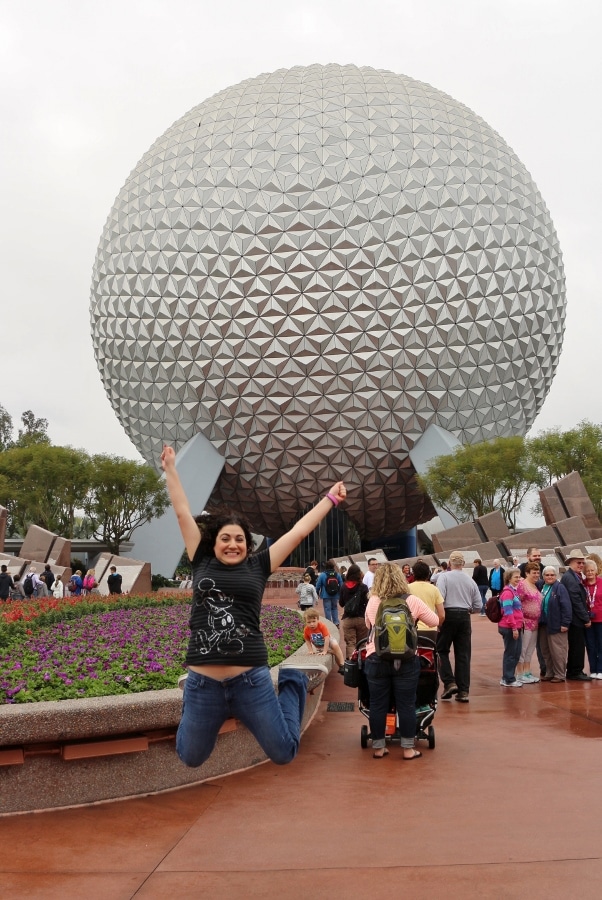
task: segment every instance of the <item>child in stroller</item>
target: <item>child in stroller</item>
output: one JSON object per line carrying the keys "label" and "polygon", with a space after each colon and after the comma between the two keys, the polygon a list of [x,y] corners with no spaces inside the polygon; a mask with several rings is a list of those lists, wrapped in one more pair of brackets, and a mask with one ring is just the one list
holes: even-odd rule
{"label": "child in stroller", "polygon": [[[435,749],[435,730],[432,724],[437,707],[437,694],[439,685],[436,646],[435,640],[426,633],[418,631],[418,654],[421,666],[416,699],[416,740],[427,740],[429,749]],[[353,656],[346,666],[351,675],[345,679],[347,684],[353,680],[358,689],[358,709],[368,720],[370,711],[370,702],[368,682],[364,672],[367,638],[357,643]],[[400,742],[400,737],[393,693],[387,717],[386,736],[387,742]],[[362,748],[367,748],[371,739],[368,726],[363,725],[360,734]]]}

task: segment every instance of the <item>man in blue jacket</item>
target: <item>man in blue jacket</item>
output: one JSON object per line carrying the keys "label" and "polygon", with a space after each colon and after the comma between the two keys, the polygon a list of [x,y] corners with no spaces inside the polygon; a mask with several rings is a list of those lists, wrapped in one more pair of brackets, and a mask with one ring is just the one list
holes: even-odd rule
{"label": "man in blue jacket", "polygon": [[338,572],[334,560],[330,559],[327,562],[323,572],[318,577],[315,588],[318,595],[323,600],[324,612],[325,617],[334,623],[337,627],[339,626],[338,603],[343,580]]}
{"label": "man in blue jacket", "polygon": [[561,584],[565,587],[568,593],[572,609],[572,618],[568,633],[567,681],[590,681],[591,677],[584,672],[585,646],[585,629],[591,627],[587,595],[583,580],[583,572],[585,564],[585,557],[581,550],[573,549],[566,560],[568,568],[561,580]]}

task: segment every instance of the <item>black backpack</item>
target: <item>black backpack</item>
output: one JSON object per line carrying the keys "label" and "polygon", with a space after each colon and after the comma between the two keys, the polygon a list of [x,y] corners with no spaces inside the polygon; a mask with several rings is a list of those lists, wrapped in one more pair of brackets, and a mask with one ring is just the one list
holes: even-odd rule
{"label": "black backpack", "polygon": [[26,596],[31,597],[34,593],[34,589],[33,576],[30,574],[26,576],[23,582],[23,589]]}
{"label": "black backpack", "polygon": [[326,592],[329,596],[336,596],[340,592],[340,588],[339,581],[337,575],[334,571],[326,572],[326,578],[324,587]]}
{"label": "black backpack", "polygon": [[45,570],[40,576],[41,580],[43,580],[49,590],[51,589],[55,579],[53,573],[49,570]]}
{"label": "black backpack", "polygon": [[360,585],[359,583],[351,593],[344,605],[344,611],[345,617],[352,618],[356,618],[363,615],[362,606],[362,594]]}

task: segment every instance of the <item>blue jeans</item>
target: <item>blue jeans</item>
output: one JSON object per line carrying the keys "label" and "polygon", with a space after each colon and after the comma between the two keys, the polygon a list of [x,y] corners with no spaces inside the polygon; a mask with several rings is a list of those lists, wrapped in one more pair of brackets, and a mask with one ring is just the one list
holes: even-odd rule
{"label": "blue jeans", "polygon": [[323,602],[325,617],[336,625],[339,626],[339,619],[338,606],[339,594],[335,596],[327,596],[322,598]]}
{"label": "blue jeans", "polygon": [[508,684],[516,680],[516,667],[519,661],[522,650],[522,633],[519,631],[517,639],[513,639],[513,633],[511,628],[502,628],[498,626],[498,633],[502,636],[504,644],[504,651],[502,665],[502,679]]}
{"label": "blue jeans", "polygon": [[487,585],[477,585],[479,592],[481,596],[481,600],[482,604],[481,611],[483,613],[485,612],[486,600],[486,596],[488,589],[489,589]]}
{"label": "blue jeans", "polygon": [[365,672],[369,688],[369,724],[374,749],[379,749],[385,746],[386,719],[393,698],[398,717],[401,745],[404,749],[413,747],[416,731],[416,697],[420,667],[420,662],[417,656],[402,664],[399,669],[395,669],[393,663],[381,660],[376,654],[372,654],[365,660]]}
{"label": "blue jeans", "polygon": [[283,765],[292,761],[298,752],[300,740],[300,728],[306,701],[307,677],[301,672],[292,668],[280,669],[277,696],[267,666],[253,668],[236,676],[220,681],[190,670],[185,683],[182,716],[176,736],[176,750],[183,763],[190,767],[197,767],[207,760],[214,748],[219,730],[227,718],[234,717],[241,721],[253,735],[268,757],[276,764]]}

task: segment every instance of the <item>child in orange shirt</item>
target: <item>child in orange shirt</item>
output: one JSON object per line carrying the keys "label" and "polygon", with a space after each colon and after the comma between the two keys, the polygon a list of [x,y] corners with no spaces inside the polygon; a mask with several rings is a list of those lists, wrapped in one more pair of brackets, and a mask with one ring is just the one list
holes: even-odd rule
{"label": "child in orange shirt", "polygon": [[304,638],[307,649],[309,653],[319,655],[326,655],[328,652],[334,656],[338,665],[338,670],[339,674],[344,674],[344,657],[337,640],[331,637],[327,626],[320,621],[319,613],[315,609],[310,607],[304,613],[305,628],[304,629]]}

